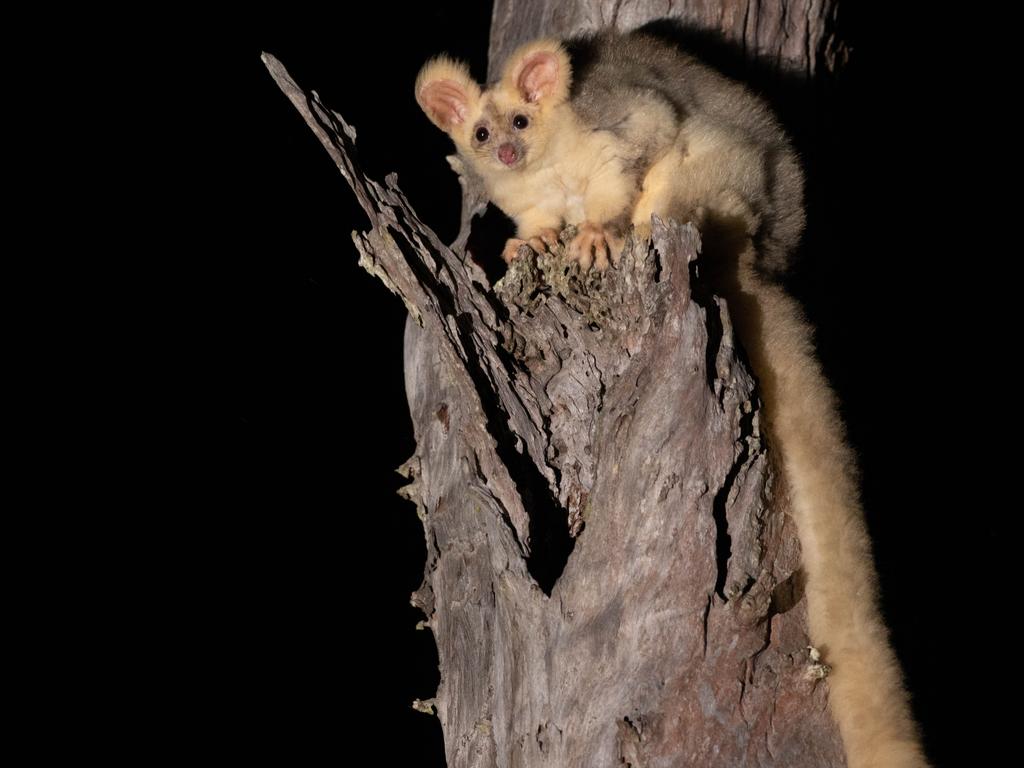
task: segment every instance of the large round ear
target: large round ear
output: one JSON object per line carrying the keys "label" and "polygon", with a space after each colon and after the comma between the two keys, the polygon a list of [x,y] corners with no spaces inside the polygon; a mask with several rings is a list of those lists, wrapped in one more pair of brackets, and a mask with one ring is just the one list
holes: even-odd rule
{"label": "large round ear", "polygon": [[513,54],[505,66],[502,78],[502,85],[517,92],[524,100],[531,103],[542,102],[552,105],[565,101],[568,97],[572,80],[571,63],[568,55],[559,40],[543,39],[524,45]]}
{"label": "large round ear", "polygon": [[439,56],[427,62],[420,71],[415,83],[415,93],[418,104],[434,124],[449,134],[468,119],[469,114],[481,95],[480,87],[473,81],[465,64],[453,60],[445,56]]}

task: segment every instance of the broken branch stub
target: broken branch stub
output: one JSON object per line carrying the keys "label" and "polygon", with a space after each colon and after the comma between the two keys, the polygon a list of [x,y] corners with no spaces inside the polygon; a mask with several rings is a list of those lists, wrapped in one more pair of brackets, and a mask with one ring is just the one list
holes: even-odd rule
{"label": "broken branch stub", "polygon": [[412,481],[403,490],[423,519],[428,551],[424,583],[412,597],[436,637],[442,682],[431,704],[443,726],[448,766],[731,766],[842,766],[841,747],[808,649],[795,530],[783,513],[761,430],[754,381],[736,355],[726,305],[695,281],[700,236],[692,226],[654,220],[652,244],[630,240],[617,269],[587,274],[555,253],[520,257],[494,288],[464,250],[473,216],[485,206],[483,191],[465,174],[463,231],[450,249],[413,212],[392,174],[382,186],[364,176],[355,161],[355,133],[314,94],[301,91],[277,60],[265,55],[269,70],[335,160],[373,224],[369,232],[352,235],[364,265],[409,306],[405,354],[406,387],[418,449],[401,470]]}

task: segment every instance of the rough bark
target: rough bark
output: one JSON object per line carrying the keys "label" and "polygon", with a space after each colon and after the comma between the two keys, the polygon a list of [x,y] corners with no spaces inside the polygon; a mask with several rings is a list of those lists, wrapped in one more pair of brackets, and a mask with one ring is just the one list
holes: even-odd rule
{"label": "rough bark", "polygon": [[543,36],[565,37],[608,28],[630,30],[652,22],[669,21],[685,29],[713,36],[740,49],[748,60],[774,67],[784,73],[808,78],[838,69],[845,63],[848,51],[842,39],[836,33],[837,0],[667,0],[495,0],[490,37],[489,57],[490,73],[498,72],[497,68],[519,44]]}
{"label": "rough bark", "polygon": [[524,253],[495,287],[465,253],[473,217],[486,206],[483,191],[461,167],[464,202],[461,234],[449,249],[415,214],[390,175],[382,185],[364,176],[354,158],[355,133],[343,119],[297,87],[277,60],[265,57],[270,72],[329,151],[372,222],[371,231],[353,235],[362,265],[403,298],[411,313],[406,336],[406,384],[418,449],[402,470],[411,481],[403,493],[417,505],[429,547],[425,580],[414,596],[437,640],[442,682],[434,699],[416,706],[441,718],[448,766],[617,766],[776,766],[817,768],[844,765],[838,735],[826,711],[824,671],[808,649],[796,537],[761,434],[755,383],[735,350],[727,307],[699,281],[699,235],[691,225],[657,223],[651,245],[630,242],[617,270],[587,275],[556,257]]}

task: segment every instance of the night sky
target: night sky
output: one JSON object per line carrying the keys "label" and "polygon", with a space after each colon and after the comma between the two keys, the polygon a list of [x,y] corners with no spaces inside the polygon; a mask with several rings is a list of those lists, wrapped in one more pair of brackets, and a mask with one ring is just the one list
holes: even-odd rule
{"label": "night sky", "polygon": [[[446,242],[455,238],[459,187],[444,158],[451,144],[419,111],[411,90],[422,61],[442,50],[469,61],[474,75],[484,78],[490,9],[483,3],[420,3],[401,8],[382,3],[361,12],[251,14],[225,32],[223,92],[232,122],[207,126],[213,163],[206,195],[219,228],[210,238],[214,254],[198,275],[207,313],[201,382],[215,427],[208,449],[218,457],[216,510],[204,524],[198,568],[209,585],[196,609],[205,629],[212,691],[198,705],[222,716],[224,738],[255,756],[300,765],[314,759],[352,764],[355,750],[372,749],[384,761],[415,758],[421,766],[444,766],[441,731],[436,718],[412,711],[411,701],[433,696],[438,680],[433,637],[414,627],[423,616],[407,602],[421,581],[425,551],[415,508],[394,493],[403,481],[394,472],[415,450],[402,377],[403,304],[359,267],[350,232],[368,225],[352,194],[311,132],[268,76],[258,56],[263,49],[279,57],[302,87],[312,88],[358,130],[361,164],[377,180],[393,170],[415,208]],[[854,49],[846,75],[828,89],[801,89],[753,81],[778,107],[808,165],[810,231],[801,262],[790,284],[817,329],[821,357],[842,401],[852,443],[860,454],[865,502],[880,571],[886,612],[933,758],[944,765],[966,730],[981,734],[987,717],[984,698],[953,703],[947,690],[974,677],[957,663],[972,625],[993,610],[995,597],[973,594],[963,570],[981,567],[997,533],[963,528],[976,511],[971,446],[953,435],[972,420],[964,391],[947,391],[968,364],[948,352],[950,281],[931,267],[955,246],[924,239],[919,223],[932,215],[914,194],[930,159],[916,145],[930,113],[930,85],[900,49],[901,29],[859,3],[849,3],[844,32]]]}

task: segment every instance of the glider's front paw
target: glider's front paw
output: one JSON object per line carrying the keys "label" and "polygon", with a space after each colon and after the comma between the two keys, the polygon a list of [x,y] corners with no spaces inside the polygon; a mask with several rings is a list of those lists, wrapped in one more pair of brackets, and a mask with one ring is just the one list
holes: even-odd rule
{"label": "glider's front paw", "polygon": [[502,253],[503,258],[508,264],[518,256],[519,248],[525,244],[537,254],[552,250],[559,242],[559,232],[552,228],[547,228],[540,231],[538,235],[527,239],[511,238],[507,241]]}
{"label": "glider's front paw", "polygon": [[599,271],[604,271],[609,267],[609,263],[618,264],[624,244],[623,239],[610,229],[590,222],[585,222],[579,226],[577,234],[569,246],[568,253],[570,258],[578,261],[582,270],[587,270],[593,265]]}

